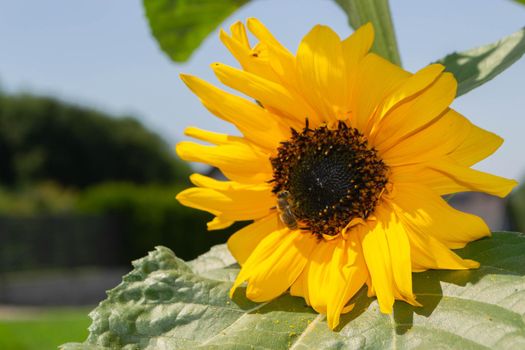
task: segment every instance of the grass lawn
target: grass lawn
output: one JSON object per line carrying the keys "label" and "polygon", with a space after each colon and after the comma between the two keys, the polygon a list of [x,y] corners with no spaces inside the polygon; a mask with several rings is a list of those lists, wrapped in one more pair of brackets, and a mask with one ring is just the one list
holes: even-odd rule
{"label": "grass lawn", "polygon": [[88,334],[87,327],[91,324],[88,314],[92,307],[74,308],[65,308],[61,308],[27,309],[10,308],[6,311],[0,308],[0,349],[11,350],[38,350],[57,349],[58,346],[67,342],[80,342],[85,340]]}

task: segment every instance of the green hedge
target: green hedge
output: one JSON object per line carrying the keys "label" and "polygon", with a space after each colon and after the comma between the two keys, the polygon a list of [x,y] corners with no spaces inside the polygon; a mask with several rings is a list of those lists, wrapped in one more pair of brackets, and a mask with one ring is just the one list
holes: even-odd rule
{"label": "green hedge", "polygon": [[[213,218],[210,214],[180,205],[174,196],[185,186],[141,185],[126,183],[106,183],[90,187],[82,191],[72,191],[52,183],[42,183],[16,190],[0,188],[0,226],[9,231],[4,232],[4,243],[14,239],[19,253],[13,253],[10,259],[3,259],[4,270],[13,270],[20,266],[27,268],[37,268],[42,267],[26,257],[32,254],[46,235],[46,252],[45,256],[46,266],[59,267],[64,264],[64,257],[78,257],[76,263],[88,261],[92,264],[113,264],[128,265],[130,261],[141,257],[158,245],[168,246],[181,258],[190,260],[207,251],[211,246],[225,242],[232,233],[244,225],[238,224],[227,230],[207,232],[206,223]],[[113,252],[108,257],[107,246],[115,247]],[[100,249],[106,250],[99,254]],[[88,245],[80,248],[81,244]]]}
{"label": "green hedge", "polygon": [[184,259],[192,259],[208,250],[213,245],[225,242],[231,233],[244,225],[238,224],[226,230],[208,232],[205,223],[213,218],[210,214],[184,207],[175,200],[175,195],[182,189],[176,187],[154,186],[139,186],[131,184],[109,183],[90,188],[81,194],[77,203],[77,212],[91,214],[108,214],[117,218],[122,230],[122,251],[126,253],[122,258],[124,263],[143,256],[157,245],[165,245],[169,247],[180,257]]}
{"label": "green hedge", "polygon": [[127,181],[140,184],[160,183],[165,184],[184,182],[190,172],[189,166],[176,158],[172,149],[155,133],[147,129],[135,118],[125,116],[115,117],[90,108],[64,102],[54,98],[22,95],[0,96],[0,185],[14,187],[45,181],[53,181],[67,187],[83,188],[108,181]]}
{"label": "green hedge", "polygon": [[17,189],[0,187],[0,215],[21,216],[65,214],[73,213],[78,196],[78,192],[74,190],[65,188],[53,182],[42,182],[30,186]]}

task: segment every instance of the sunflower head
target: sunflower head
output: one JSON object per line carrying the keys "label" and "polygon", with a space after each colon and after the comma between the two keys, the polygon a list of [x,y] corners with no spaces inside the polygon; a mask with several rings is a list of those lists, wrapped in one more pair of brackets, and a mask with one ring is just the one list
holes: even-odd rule
{"label": "sunflower head", "polygon": [[357,129],[349,127],[344,121],[338,121],[332,129],[324,124],[315,129],[310,129],[307,122],[301,133],[293,129],[290,139],[281,143],[276,156],[270,159],[273,169],[273,194],[286,193],[291,214],[302,224],[302,229],[318,235],[336,236],[355,218],[365,219],[372,213],[388,181],[388,168],[378,156],[376,150],[369,147],[366,139]]}
{"label": "sunflower head", "polygon": [[465,269],[477,267],[477,262],[462,259],[449,249],[462,247],[468,242],[491,234],[481,218],[454,210],[442,199],[442,195],[465,191],[480,191],[499,196],[506,196],[517,182],[475,170],[470,167],[492,153],[502,144],[501,138],[472,124],[449,106],[455,96],[457,83],[439,64],[428,65],[413,75],[370,52],[373,41],[373,27],[368,23],[343,41],[327,26],[316,26],[302,40],[294,56],[257,19],[249,19],[246,25],[259,42],[252,47],[243,23],[232,24],[230,35],[221,30],[220,39],[241,65],[240,69],[214,62],[212,68],[221,82],[243,94],[246,98],[223,91],[193,76],[182,75],[182,79],[212,113],[237,127],[241,136],[224,135],[191,127],[185,130],[187,135],[207,143],[180,142],[177,146],[178,155],[185,160],[201,162],[219,168],[229,181],[220,181],[197,174],[190,176],[195,186],[179,193],[176,197],[182,204],[212,213],[216,217],[207,225],[210,230],[228,227],[235,221],[250,220],[254,222],[229,237],[228,246],[242,267],[231,292],[247,280],[246,296],[255,301],[268,301],[287,291],[302,298],[317,311],[327,315],[328,326],[336,328],[341,314],[352,310],[352,296],[366,283],[369,296],[377,296],[381,312],[391,313],[395,298],[419,306],[412,291],[411,272],[429,269]]}

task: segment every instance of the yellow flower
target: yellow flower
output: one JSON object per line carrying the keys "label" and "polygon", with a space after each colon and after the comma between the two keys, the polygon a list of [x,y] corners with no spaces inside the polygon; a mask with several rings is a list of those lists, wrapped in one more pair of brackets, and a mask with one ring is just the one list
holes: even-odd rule
{"label": "yellow flower", "polygon": [[249,19],[246,26],[259,41],[255,47],[250,46],[244,25],[236,22],[231,28],[231,36],[222,31],[219,37],[243,68],[238,69],[219,63],[211,64],[219,81],[249,97],[245,98],[221,90],[196,77],[182,74],[182,79],[212,113],[237,127],[242,136],[218,134],[193,127],[186,129],[187,135],[213,145],[182,142],[177,145],[177,153],[185,160],[205,163],[219,168],[230,181],[220,181],[196,174],[190,176],[195,187],[180,192],[177,197],[182,204],[212,213],[215,217],[208,225],[209,230],[222,229],[240,220],[255,220],[228,240],[229,249],[242,267],[230,293],[247,280],[246,297],[257,302],[268,301],[288,291],[293,295],[300,296],[319,313],[326,314],[329,328],[338,326],[340,314],[352,310],[351,298],[366,282],[369,296],[377,296],[381,312],[391,314],[395,298],[419,306],[412,291],[412,273],[429,269],[467,269],[479,267],[477,262],[461,258],[449,249],[462,248],[470,241],[491,235],[489,229],[481,218],[452,209],[440,196],[457,192],[479,191],[502,197],[510,192],[517,182],[472,169],[473,165],[493,153],[503,143],[501,138],[472,124],[449,106],[456,94],[456,80],[442,65],[432,64],[412,74],[369,52],[373,39],[373,28],[368,23],[343,41],[327,26],[316,25],[303,39],[294,57],[257,19]]}

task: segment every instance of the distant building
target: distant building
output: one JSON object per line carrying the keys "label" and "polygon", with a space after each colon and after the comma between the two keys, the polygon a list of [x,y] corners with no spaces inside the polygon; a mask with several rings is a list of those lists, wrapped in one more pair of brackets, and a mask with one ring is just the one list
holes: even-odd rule
{"label": "distant building", "polygon": [[449,201],[450,204],[457,209],[462,211],[474,214],[483,218],[492,231],[498,231],[511,230],[512,228],[506,208],[508,200],[486,194],[474,192],[467,192],[465,193],[459,193],[453,196]]}
{"label": "distant building", "polygon": [[227,179],[218,168],[214,167],[210,167],[207,171],[204,172],[204,176],[205,175],[214,179],[223,181]]}

